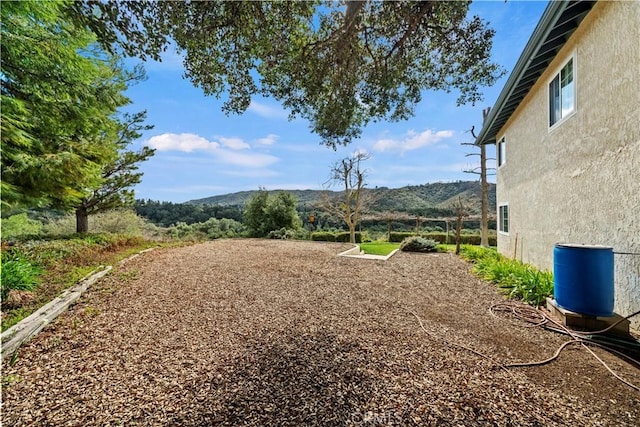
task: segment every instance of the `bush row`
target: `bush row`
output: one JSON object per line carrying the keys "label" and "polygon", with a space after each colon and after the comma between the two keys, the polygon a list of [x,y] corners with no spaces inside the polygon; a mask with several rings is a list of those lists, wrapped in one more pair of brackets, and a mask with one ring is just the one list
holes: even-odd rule
{"label": "bush row", "polygon": [[473,271],[482,278],[496,284],[500,290],[511,298],[516,298],[534,306],[539,306],[543,304],[548,296],[553,295],[553,274],[548,271],[541,271],[532,265],[523,263],[519,261],[507,258],[501,255],[494,249],[467,246],[463,246],[461,250],[461,256],[474,264]]}
{"label": "bush row", "polygon": [[[340,242],[344,243],[348,243],[350,240],[350,232],[315,232],[311,234],[311,240],[316,241]],[[355,236],[356,243],[362,243],[362,234],[356,231]]]}
{"label": "bush row", "polygon": [[[407,237],[418,236],[428,239],[434,240],[442,245],[447,242],[447,233],[425,233],[417,234],[413,232],[391,232],[389,238],[389,242],[400,243]],[[463,234],[461,237],[461,244],[478,245],[481,243],[481,235],[467,235]],[[488,236],[488,242],[490,246],[497,246],[497,240],[496,236]],[[449,243],[451,244],[455,243],[455,235],[451,234],[449,236]]]}

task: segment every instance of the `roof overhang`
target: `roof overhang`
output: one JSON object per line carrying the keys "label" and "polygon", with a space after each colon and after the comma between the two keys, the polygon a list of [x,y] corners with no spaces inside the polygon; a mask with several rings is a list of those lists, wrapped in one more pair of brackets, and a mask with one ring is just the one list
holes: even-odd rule
{"label": "roof overhang", "polygon": [[504,125],[539,78],[596,2],[597,1],[575,0],[571,1],[550,1],[533,33],[516,64],[498,98],[485,120],[482,128],[476,140],[477,144],[491,144],[496,142],[497,134]]}

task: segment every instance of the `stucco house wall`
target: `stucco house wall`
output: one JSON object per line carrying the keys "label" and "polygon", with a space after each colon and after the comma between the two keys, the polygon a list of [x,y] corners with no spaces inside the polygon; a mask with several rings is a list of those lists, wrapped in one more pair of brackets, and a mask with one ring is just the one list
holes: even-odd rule
{"label": "stucco house wall", "polygon": [[[505,138],[506,162],[497,171],[497,205],[508,204],[509,233],[498,233],[498,248],[501,253],[549,270],[553,270],[553,246],[558,242],[610,245],[615,251],[640,253],[640,42],[640,2],[612,2],[600,1],[594,6],[497,135],[497,139]],[[640,256],[615,254],[615,312],[625,316],[640,309]],[[549,129],[549,82],[573,55],[576,95],[574,113]],[[636,316],[631,326],[640,330],[640,320]]]}

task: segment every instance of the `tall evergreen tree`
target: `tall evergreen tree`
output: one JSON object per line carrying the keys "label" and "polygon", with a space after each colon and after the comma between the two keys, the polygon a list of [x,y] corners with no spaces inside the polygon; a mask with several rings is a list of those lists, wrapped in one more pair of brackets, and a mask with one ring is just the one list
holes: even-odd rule
{"label": "tall evergreen tree", "polygon": [[117,155],[118,145],[108,142],[116,140],[117,124],[113,117],[117,108],[130,102],[123,94],[132,75],[124,71],[120,64],[100,49],[90,31],[69,21],[64,13],[70,2],[46,2],[24,1],[20,2],[4,2],[0,8],[1,20],[0,30],[2,130],[2,208],[49,206],[55,208],[69,209],[79,203],[88,188],[95,188],[101,181],[102,166]]}
{"label": "tall evergreen tree", "polygon": [[78,233],[85,233],[89,231],[88,219],[89,215],[114,208],[133,205],[135,200],[133,190],[130,188],[141,181],[142,173],[138,171],[139,163],[145,161],[154,154],[155,150],[145,146],[138,151],[127,151],[129,145],[142,136],[142,131],[153,129],[153,125],[145,125],[146,111],[130,115],[125,113],[123,120],[119,123],[118,136],[116,143],[119,153],[115,159],[102,166],[102,183],[81,200],[80,204],[76,206],[76,228]]}

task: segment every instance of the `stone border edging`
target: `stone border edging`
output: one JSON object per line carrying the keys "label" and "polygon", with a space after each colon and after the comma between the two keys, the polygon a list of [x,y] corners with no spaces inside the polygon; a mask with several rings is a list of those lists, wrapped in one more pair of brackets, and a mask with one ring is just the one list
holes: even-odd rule
{"label": "stone border edging", "polygon": [[[12,354],[23,344],[28,341],[63,312],[71,305],[76,302],[89,287],[110,272],[113,266],[107,266],[99,271],[95,270],[80,280],[76,285],[69,289],[65,290],[62,294],[43,306],[35,312],[1,334],[1,349],[0,360],[4,360],[7,355]],[[119,261],[123,263],[139,256],[143,253],[156,249],[152,247]]]}

